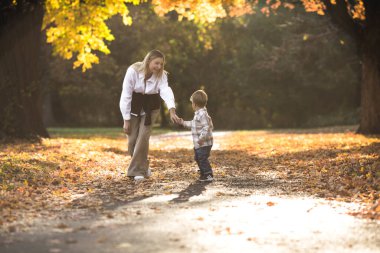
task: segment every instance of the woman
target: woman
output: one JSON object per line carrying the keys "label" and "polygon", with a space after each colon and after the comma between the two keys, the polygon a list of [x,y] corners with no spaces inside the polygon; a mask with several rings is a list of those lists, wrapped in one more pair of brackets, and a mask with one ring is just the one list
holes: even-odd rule
{"label": "woman", "polygon": [[124,122],[123,130],[128,136],[128,152],[132,158],[128,168],[127,176],[132,177],[136,180],[141,180],[151,175],[148,158],[149,142],[152,128],[152,124],[158,115],[160,107],[160,96],[164,101],[169,109],[171,121],[177,123],[181,122],[175,111],[175,101],[172,89],[168,86],[167,73],[164,69],[165,55],[158,50],[153,50],[145,56],[144,61],[132,64],[128,69],[123,82],[123,87],[120,100],[120,108]]}

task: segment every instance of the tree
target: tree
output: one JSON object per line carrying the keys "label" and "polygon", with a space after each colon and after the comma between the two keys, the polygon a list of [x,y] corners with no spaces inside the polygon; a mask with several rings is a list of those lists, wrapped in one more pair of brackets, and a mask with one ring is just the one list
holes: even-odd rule
{"label": "tree", "polygon": [[335,2],[324,1],[326,12],[330,14],[337,23],[340,26],[349,32],[357,41],[362,62],[361,102],[361,116],[360,125],[358,132],[368,134],[373,133],[380,134],[380,51],[379,47],[380,43],[380,2],[375,0],[353,1],[347,1],[339,0]]}
{"label": "tree", "polygon": [[40,81],[40,74],[38,61],[41,35],[41,29],[43,14],[43,6],[36,0],[19,0],[15,1],[7,0],[1,1],[0,26],[0,109],[0,138],[6,136],[28,137],[37,135],[42,136],[48,136],[47,132],[42,123]]}
{"label": "tree", "polygon": [[0,55],[0,137],[18,137],[25,138],[38,136],[47,137],[48,134],[42,120],[42,104],[40,79],[39,52],[42,35],[41,28],[46,28],[47,42],[54,44],[54,54],[70,60],[74,51],[78,60],[73,63],[75,67],[82,66],[83,71],[91,67],[92,63],[98,62],[98,57],[92,52],[96,50],[104,53],[110,53],[103,40],[113,40],[112,36],[104,21],[116,14],[122,15],[124,24],[130,24],[131,20],[128,15],[127,3],[139,4],[140,0],[109,0],[105,1],[79,0],[68,1],[56,0],[3,0],[0,5],[0,44],[1,48]]}
{"label": "tree", "polygon": [[[45,0],[45,14],[43,27],[46,31],[48,42],[53,44],[54,54],[69,59],[76,55],[75,67],[82,67],[83,71],[91,67],[91,64],[99,62],[95,52],[109,53],[105,40],[111,41],[113,37],[105,23],[107,19],[117,14],[122,15],[124,24],[131,24],[131,20],[128,16],[127,3],[139,4],[145,0],[70,0]],[[380,94],[380,51],[378,47],[380,43],[380,3],[376,0],[301,0],[307,11],[315,12],[319,14],[330,13],[338,23],[350,30],[356,35],[360,43],[360,51],[363,63],[362,76],[361,119],[359,133],[380,133],[380,99],[376,99]],[[5,99],[2,108],[17,108],[1,112],[1,134],[6,135],[15,135],[24,136],[30,134],[47,135],[41,124],[42,120],[35,115],[39,112],[38,99],[39,91],[37,78],[30,74],[38,72],[27,71],[28,66],[35,65],[20,61],[10,64],[6,54],[1,53],[0,62],[10,70],[3,74],[1,89],[7,92],[1,94],[12,94],[8,91],[14,91],[13,97],[18,99]],[[201,26],[207,26],[218,18],[222,18],[228,15],[235,16],[253,13],[260,7],[261,12],[269,15],[281,7],[293,8],[293,3],[279,0],[190,0],[185,1],[175,0],[152,0],[156,13],[160,15],[175,11],[179,20],[185,18],[193,21]],[[7,18],[1,25],[3,30],[13,31],[14,37],[13,41],[26,41],[16,36],[25,36],[38,27],[42,16],[41,1],[35,0],[9,0],[2,2],[2,15],[8,10],[16,16],[15,20],[27,20],[28,13],[33,13],[33,22],[27,21],[23,24],[17,21],[17,26],[25,27],[29,33],[12,28],[13,21]],[[26,50],[26,54],[30,54],[32,61],[38,58],[29,51],[37,52],[38,43],[36,38],[34,44],[26,43],[34,47]],[[20,54],[19,50],[26,46],[12,44],[10,52],[15,55]],[[6,38],[1,40],[2,44],[9,44],[11,36],[7,34]],[[26,77],[20,82],[18,73]],[[29,128],[29,126],[37,125],[37,128]],[[26,28],[33,23],[33,28]],[[33,112],[28,115],[27,110]]]}

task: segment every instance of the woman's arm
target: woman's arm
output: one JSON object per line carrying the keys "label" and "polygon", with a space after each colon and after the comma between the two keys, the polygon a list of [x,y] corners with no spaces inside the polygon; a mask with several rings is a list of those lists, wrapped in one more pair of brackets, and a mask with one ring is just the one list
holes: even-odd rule
{"label": "woman's arm", "polygon": [[168,74],[164,73],[160,82],[159,87],[159,92],[160,96],[164,101],[165,102],[170,114],[170,118],[173,123],[180,123],[180,119],[179,118],[176,114],[175,107],[175,100],[174,95],[172,89],[169,87],[168,82],[167,75]]}
{"label": "woman's arm", "polygon": [[131,104],[132,96],[134,85],[136,81],[135,77],[136,73],[134,69],[130,67],[129,67],[125,76],[123,83],[122,91],[119,104],[123,119],[124,119],[124,123],[123,128],[125,133],[129,134],[130,132],[129,122],[130,118]]}

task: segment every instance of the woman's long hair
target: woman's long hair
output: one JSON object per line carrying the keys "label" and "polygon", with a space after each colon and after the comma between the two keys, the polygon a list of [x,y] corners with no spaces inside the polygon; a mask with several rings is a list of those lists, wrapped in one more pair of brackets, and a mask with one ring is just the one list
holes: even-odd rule
{"label": "woman's long hair", "polygon": [[157,58],[162,58],[163,60],[163,65],[159,72],[157,74],[158,78],[161,78],[164,73],[166,74],[167,73],[164,69],[165,61],[165,55],[160,51],[155,49],[155,50],[150,51],[145,57],[143,61],[144,62],[137,62],[132,65],[132,66],[137,72],[141,72],[144,73],[145,78],[149,72],[149,65],[151,61]]}

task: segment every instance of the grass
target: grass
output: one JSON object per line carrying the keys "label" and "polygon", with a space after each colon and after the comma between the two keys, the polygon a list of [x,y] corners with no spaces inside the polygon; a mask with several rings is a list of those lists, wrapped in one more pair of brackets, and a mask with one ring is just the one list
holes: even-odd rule
{"label": "grass", "polygon": [[[93,138],[123,138],[125,135],[122,130],[123,129],[118,127],[98,128],[62,128],[56,127],[58,128],[48,128],[48,132],[52,138],[78,138],[82,139]],[[166,129],[155,127],[153,129],[152,135],[156,135],[166,133],[171,131],[171,129]]]}

